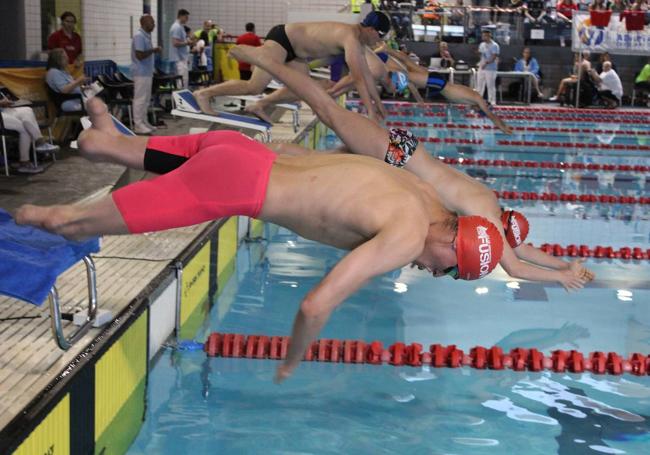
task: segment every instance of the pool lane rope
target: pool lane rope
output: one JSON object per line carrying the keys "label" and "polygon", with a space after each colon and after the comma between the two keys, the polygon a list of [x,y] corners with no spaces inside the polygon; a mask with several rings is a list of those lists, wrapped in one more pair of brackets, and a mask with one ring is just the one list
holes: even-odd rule
{"label": "pool lane rope", "polygon": [[[506,140],[498,140],[496,145],[507,146],[513,146],[519,148],[523,147],[528,148],[535,147],[547,149],[588,149],[611,150],[640,151],[650,151],[650,145],[624,144],[591,143],[587,144],[579,142],[564,142],[538,141]],[[484,140],[475,138],[464,138],[416,136],[419,142],[425,143],[455,145],[480,145],[484,144]]]}
{"label": "pool lane rope", "polygon": [[446,164],[460,166],[488,167],[515,168],[551,169],[568,170],[601,171],[608,172],[646,174],[650,171],[650,166],[642,165],[610,164],[567,162],[562,162],[519,160],[507,160],[499,159],[491,160],[487,159],[457,158],[438,156],[438,158]]}
{"label": "pool lane rope", "polygon": [[[650,136],[650,130],[620,130],[596,128],[554,127],[520,126],[518,125],[510,125],[511,129],[518,132],[555,133],[582,134],[613,134],[619,136]],[[478,130],[494,130],[499,129],[494,125],[490,124],[434,123],[407,121],[386,121],[387,126],[416,128],[414,127],[427,128],[429,127],[451,129]]]}
{"label": "pool lane rope", "polygon": [[543,243],[539,248],[547,254],[559,257],[576,257],[585,258],[608,259],[635,260],[650,260],[650,249],[645,250],[639,247],[622,247],[617,249],[610,246],[598,246],[591,248],[586,245],[580,245],[570,244],[565,247],[558,244]]}
{"label": "pool lane rope", "polygon": [[[380,341],[366,342],[354,340],[320,339],[312,343],[305,353],[303,360],[321,362],[403,366],[445,368],[470,367],[476,369],[527,371],[533,372],[550,371],[558,373],[579,373],[590,372],[596,374],[621,375],[625,373],[641,376],[650,375],[650,355],[635,353],[626,358],[614,352],[592,352],[587,356],[576,350],[567,351],[557,350],[546,356],[537,349],[516,348],[505,354],[498,345],[488,348],[480,346],[473,347],[466,353],[455,345],[432,344],[426,351],[420,343],[405,344],[400,342],[394,343],[385,349]],[[286,358],[290,337],[234,334],[213,332],[202,346],[208,357],[240,358],[281,360]]]}
{"label": "pool lane rope", "polygon": [[529,192],[503,191],[500,192],[495,190],[494,192],[497,198],[507,200],[539,201],[556,202],[613,204],[637,204],[646,205],[650,204],[650,197],[638,197],[621,195],[591,194],[557,193],[544,192],[544,193]]}
{"label": "pool lane rope", "polygon": [[[562,107],[553,108],[549,107],[539,107],[527,106],[523,107],[515,106],[490,106],[491,111],[506,112],[522,112],[528,114],[533,114],[538,113],[543,115],[550,113],[562,114],[572,117],[576,115],[581,117],[590,116],[602,119],[607,118],[616,119],[623,117],[646,117],[650,116],[650,111],[643,109],[617,110],[613,111],[609,109],[580,108]],[[424,108],[416,102],[384,100],[383,105],[389,108],[408,109],[429,109],[433,107],[444,109],[448,107],[450,103],[426,103]],[[454,104],[454,108],[458,110],[464,110],[471,111],[475,109],[471,106],[462,104]],[[360,99],[347,99],[346,104],[352,106],[363,104]],[[396,112],[401,113],[404,111],[397,111]]]}

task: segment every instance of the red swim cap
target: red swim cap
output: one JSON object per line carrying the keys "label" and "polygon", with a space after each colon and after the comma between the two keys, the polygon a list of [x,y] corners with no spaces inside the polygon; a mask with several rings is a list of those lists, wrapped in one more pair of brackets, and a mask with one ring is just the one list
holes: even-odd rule
{"label": "red swim cap", "polygon": [[473,280],[483,278],[495,268],[501,258],[503,250],[503,241],[496,226],[485,218],[480,216],[459,216],[458,221],[458,230],[456,240],[456,251],[458,263],[458,279]]}
{"label": "red swim cap", "polygon": [[512,210],[506,210],[502,212],[501,218],[507,241],[512,248],[515,248],[524,242],[529,232],[529,223],[526,217],[520,212]]}

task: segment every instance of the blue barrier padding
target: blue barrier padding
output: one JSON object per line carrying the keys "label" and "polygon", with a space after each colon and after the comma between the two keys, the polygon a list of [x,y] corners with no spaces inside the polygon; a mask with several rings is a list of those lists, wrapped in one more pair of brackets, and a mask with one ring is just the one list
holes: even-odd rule
{"label": "blue barrier padding", "polygon": [[101,74],[112,75],[117,71],[117,66],[115,62],[111,60],[96,60],[94,61],[86,61],[84,64],[84,71],[85,75],[93,79],[94,79]]}
{"label": "blue barrier padding", "polygon": [[82,242],[74,242],[32,226],[16,225],[12,217],[5,211],[0,208],[0,293],[38,305],[42,304],[59,275],[86,256],[99,251],[99,239],[95,238]]}

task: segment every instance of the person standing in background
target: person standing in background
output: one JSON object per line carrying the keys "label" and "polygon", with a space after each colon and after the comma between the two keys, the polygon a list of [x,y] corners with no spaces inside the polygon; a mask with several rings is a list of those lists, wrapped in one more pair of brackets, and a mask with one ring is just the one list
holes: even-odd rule
{"label": "person standing in background", "polygon": [[48,50],[60,48],[65,51],[69,64],[74,64],[76,68],[81,68],[83,64],[82,51],[83,51],[81,37],[75,30],[77,20],[75,15],[71,11],[66,11],[60,16],[61,24],[61,29],[53,33],[48,37],[47,44]]}
{"label": "person standing in background", "polygon": [[[241,35],[237,38],[236,43],[238,45],[242,44],[251,46],[258,47],[262,45],[260,38],[256,35],[255,30],[255,24],[249,21],[245,26],[246,33]],[[249,80],[252,74],[251,65],[245,62],[239,62],[240,79],[245,80]]]}
{"label": "person standing in background", "polygon": [[479,69],[477,77],[477,90],[480,96],[483,98],[486,86],[487,86],[489,104],[496,105],[496,86],[495,86],[498,64],[498,59],[500,51],[499,45],[494,41],[493,42],[490,30],[482,30],[482,38],[483,42],[479,45],[478,51],[481,56],[479,63]]}
{"label": "person standing in background", "polygon": [[154,54],[160,53],[161,47],[153,47],[151,33],[155,27],[155,20],[151,15],[146,14],[140,17],[141,28],[134,34],[131,49],[131,73],[134,84],[134,91],[132,104],[135,132],[138,134],[149,134],[157,128],[148,123],[147,118],[147,110],[150,102],[154,68]]}
{"label": "person standing in background", "polygon": [[169,32],[170,38],[170,43],[169,60],[175,62],[176,70],[176,74],[181,76],[183,81],[183,88],[187,88],[189,80],[188,60],[189,54],[189,47],[190,41],[185,30],[185,24],[188,22],[190,13],[184,9],[179,9],[177,15],[177,19],[172,25]]}

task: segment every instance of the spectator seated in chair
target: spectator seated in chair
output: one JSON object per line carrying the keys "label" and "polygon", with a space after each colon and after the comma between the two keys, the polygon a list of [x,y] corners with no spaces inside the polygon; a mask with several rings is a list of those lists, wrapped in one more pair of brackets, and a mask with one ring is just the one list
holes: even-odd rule
{"label": "spectator seated in chair", "polygon": [[598,86],[598,96],[601,98],[608,108],[613,109],[617,107],[621,104],[621,100],[623,93],[622,83],[617,73],[612,67],[611,62],[607,61],[603,63],[603,71],[599,75],[593,68],[589,73],[591,78]]}
{"label": "spectator seated in chair", "polygon": [[540,68],[538,63],[536,59],[532,55],[530,48],[527,47],[523,49],[522,58],[517,61],[514,68],[514,71],[524,72],[528,72],[534,74],[535,76],[532,80],[532,84],[539,98],[542,99],[543,95],[539,88],[539,84],[541,80]]}
{"label": "spectator seated in chair", "polygon": [[578,96],[578,107],[583,108],[587,107],[593,104],[599,97],[597,88],[595,84],[595,79],[592,78],[592,71],[590,66],[583,62],[580,74],[580,85],[577,84],[578,80],[576,79],[575,83],[569,85],[565,93],[560,100],[560,104],[562,107],[565,103],[571,106],[576,106],[576,96]]}
{"label": "spectator seated in chair", "polygon": [[14,107],[14,101],[10,99],[0,91],[0,133],[4,130],[14,131],[18,133],[19,141],[19,166],[16,171],[25,174],[34,174],[43,172],[44,168],[33,163],[29,159],[30,148],[33,144],[35,149],[34,152],[47,153],[53,153],[59,150],[59,147],[49,143],[43,138],[37,119],[31,107],[26,106]]}
{"label": "spectator seated in chair", "polygon": [[74,78],[66,69],[68,64],[67,55],[63,49],[58,48],[50,51],[47,63],[46,83],[50,90],[56,94],[73,95],[67,100],[62,100],[63,97],[55,97],[55,104],[59,105],[56,98],[63,101],[60,104],[60,109],[65,112],[82,111],[83,109],[81,98],[81,87],[87,80],[84,75]]}
{"label": "spectator seated in chair", "polygon": [[562,99],[570,87],[576,84],[580,70],[581,65],[582,66],[582,70],[587,72],[591,70],[591,64],[589,60],[590,54],[588,51],[582,51],[582,60],[580,57],[580,53],[575,54],[573,73],[569,77],[562,79],[559,85],[555,96],[552,97],[548,100],[552,102],[558,101],[562,101]]}

